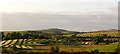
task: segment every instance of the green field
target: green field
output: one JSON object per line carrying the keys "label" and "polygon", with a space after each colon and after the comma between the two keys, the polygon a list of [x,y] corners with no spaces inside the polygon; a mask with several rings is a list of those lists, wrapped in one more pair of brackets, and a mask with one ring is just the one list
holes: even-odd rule
{"label": "green field", "polygon": [[[34,41],[40,41],[36,39],[37,40],[25,39],[16,39],[14,40],[5,40],[0,43],[2,43],[2,47],[7,48],[12,48],[14,44],[14,47],[17,49],[23,49],[21,50],[25,49],[29,49],[30,50],[25,50],[23,51],[30,52],[50,52],[50,50],[53,45],[42,45]],[[71,52],[76,52],[89,51],[96,50],[96,49],[100,52],[114,52],[117,47],[118,43],[117,41],[116,43],[112,43],[108,45],[104,44],[106,45],[102,44],[104,45],[97,45],[91,44],[85,45],[71,46],[66,46],[58,44],[57,46],[58,46],[60,51]]]}
{"label": "green field", "polygon": [[94,48],[87,50],[89,51],[96,50],[96,49],[100,52],[114,52],[115,50],[118,46],[118,42],[110,44],[109,45],[101,46]]}
{"label": "green field", "polygon": [[115,52],[116,48],[117,50],[118,44],[119,38],[120,38],[117,31],[111,31],[107,32],[107,31],[92,32],[76,33],[66,33],[64,34],[60,33],[54,34],[44,33],[44,36],[43,33],[39,33],[38,31],[35,32],[31,32],[27,34],[23,32],[23,33],[16,32],[12,32],[7,34],[8,33],[3,33],[6,34],[3,39],[0,43],[3,46],[1,46],[4,51],[4,49],[6,50],[10,50],[14,52],[30,52],[28,53],[35,52],[54,52],[54,50],[50,50],[53,48],[51,47],[55,47],[54,49],[56,50],[56,46],[59,50],[59,52],[71,52],[69,53],[76,52],[93,52],[94,50],[98,50],[100,52]]}

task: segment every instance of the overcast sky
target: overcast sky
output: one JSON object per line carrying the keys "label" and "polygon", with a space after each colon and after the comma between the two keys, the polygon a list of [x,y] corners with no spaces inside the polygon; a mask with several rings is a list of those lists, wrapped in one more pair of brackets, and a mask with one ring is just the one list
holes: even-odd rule
{"label": "overcast sky", "polygon": [[91,31],[96,30],[111,29],[118,28],[118,15],[117,17],[118,10],[117,12],[118,5],[118,1],[120,0],[49,0],[51,1],[47,0],[0,0],[0,17],[1,23],[0,28],[1,28],[0,30],[35,30],[33,29],[38,30],[49,28],[58,28],[70,30],[77,31]]}

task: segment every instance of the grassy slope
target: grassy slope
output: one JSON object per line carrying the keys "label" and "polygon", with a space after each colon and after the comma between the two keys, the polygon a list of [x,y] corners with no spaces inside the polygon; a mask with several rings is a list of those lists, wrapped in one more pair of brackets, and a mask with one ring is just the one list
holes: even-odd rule
{"label": "grassy slope", "polygon": [[116,43],[108,44],[110,45],[101,46],[94,48],[87,50],[89,51],[96,50],[96,49],[100,52],[114,52],[117,47],[118,43],[117,41]]}
{"label": "grassy slope", "polygon": [[94,32],[90,33],[86,33],[76,35],[78,36],[100,36],[104,34],[107,34],[109,36],[118,36],[118,32]]}

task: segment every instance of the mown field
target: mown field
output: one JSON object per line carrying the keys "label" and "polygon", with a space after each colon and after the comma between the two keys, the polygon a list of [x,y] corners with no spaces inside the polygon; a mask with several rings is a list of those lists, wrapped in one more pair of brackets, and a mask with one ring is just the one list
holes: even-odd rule
{"label": "mown field", "polygon": [[53,50],[52,47],[57,47],[59,52],[71,52],[69,53],[76,52],[90,52],[96,50],[98,50],[100,52],[115,52],[115,51],[118,47],[118,42],[120,37],[117,31],[112,31],[110,32],[89,32],[74,34],[75,33],[61,34],[49,34],[48,36],[46,35],[44,35],[47,34],[46,32],[45,34],[43,35],[42,36],[39,32],[38,34],[36,33],[32,34],[34,33],[30,33],[26,35],[27,34],[23,32],[24,34],[17,32],[5,33],[7,35],[4,35],[4,37],[2,41],[0,41],[0,47],[4,50],[10,50],[14,52],[19,52],[21,51],[28,52],[32,53],[30,52],[53,52],[55,48]]}
{"label": "mown field", "polygon": [[[27,52],[51,52],[51,47],[55,46],[53,45],[49,45],[41,44],[35,41],[41,41],[37,39],[34,40],[30,39],[15,39],[13,40],[5,40],[1,42],[0,43],[1,45],[2,43],[2,47],[5,48],[11,48],[15,47],[14,48],[19,50],[17,51],[22,50],[23,50]],[[76,52],[89,51],[96,50],[96,49],[100,52],[114,52],[117,47],[118,43],[117,41],[116,43],[112,43],[108,45],[104,44],[95,45],[93,44],[84,45],[72,46],[60,45],[62,44],[54,45],[57,46],[59,48],[59,52],[64,52],[62,51],[67,52]]]}
{"label": "mown field", "polygon": [[119,36],[118,31],[113,31],[115,32],[90,32],[81,34],[77,34],[77,36],[92,36],[90,37],[95,36],[103,36],[101,35],[106,34],[108,36]]}

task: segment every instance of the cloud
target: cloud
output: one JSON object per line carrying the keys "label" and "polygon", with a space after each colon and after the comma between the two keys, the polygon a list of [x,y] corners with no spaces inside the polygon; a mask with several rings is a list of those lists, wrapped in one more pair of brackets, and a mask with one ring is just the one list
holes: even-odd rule
{"label": "cloud", "polygon": [[2,22],[3,21],[2,27],[3,25],[3,30],[22,30],[35,29],[39,29],[50,28],[55,27],[67,29],[72,30],[79,31],[83,31],[98,30],[106,29],[117,28],[118,26],[118,19],[116,14],[112,14],[105,12],[91,12],[93,13],[89,12],[91,13],[77,14],[72,14],[56,13],[51,13],[53,14],[47,13],[43,13],[45,14],[39,13],[6,13],[2,14],[3,18]]}

